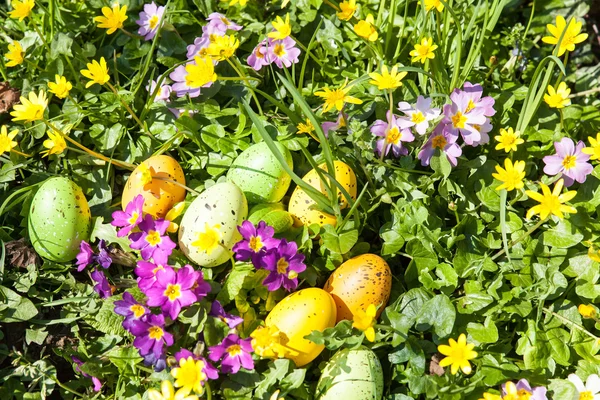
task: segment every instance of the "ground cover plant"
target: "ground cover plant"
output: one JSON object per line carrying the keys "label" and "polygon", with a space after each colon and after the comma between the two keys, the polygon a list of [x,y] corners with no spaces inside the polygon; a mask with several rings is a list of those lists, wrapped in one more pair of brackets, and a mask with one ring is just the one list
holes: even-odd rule
{"label": "ground cover plant", "polygon": [[278,1],[234,0],[100,1],[13,0],[0,3],[0,379],[0,399],[367,399],[600,400],[600,325],[596,304],[600,297],[600,223],[600,108],[598,11],[592,0],[316,0]]}

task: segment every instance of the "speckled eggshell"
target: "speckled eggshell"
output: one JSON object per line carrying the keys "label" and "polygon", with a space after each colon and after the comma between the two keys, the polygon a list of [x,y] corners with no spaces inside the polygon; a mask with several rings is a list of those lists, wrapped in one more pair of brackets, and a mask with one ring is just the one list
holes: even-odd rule
{"label": "speckled eggshell", "polygon": [[360,347],[357,349],[343,349],[337,352],[329,361],[326,365],[317,386],[317,394],[316,398],[319,400],[382,400],[384,385],[383,376],[383,372],[381,364],[374,352],[364,347]]}
{"label": "speckled eggshell", "polygon": [[[214,185],[204,191],[190,204],[181,221],[179,231],[179,242],[180,248],[187,257],[194,262],[204,267],[215,267],[229,260],[232,254],[231,248],[242,238],[237,228],[246,219],[248,212],[247,202],[243,193],[235,184],[228,182],[222,182]],[[220,225],[221,241],[222,246],[214,250],[210,255],[191,245],[198,239],[198,234],[205,231],[205,224],[211,226]]]}
{"label": "speckled eggshell", "polygon": [[323,289],[331,294],[336,304],[337,310],[337,321],[353,319],[353,313],[357,308],[364,310],[371,304],[378,306],[377,317],[382,313],[389,299],[392,282],[392,277],[390,269],[384,259],[374,254],[363,254],[350,259],[338,267],[330,276]]}
{"label": "speckled eggshell", "polygon": [[[237,185],[244,193],[249,203],[275,203],[280,201],[284,196],[288,189],[292,179],[282,167],[265,142],[261,142],[251,146],[239,155],[233,163],[227,175],[228,179]],[[293,170],[293,161],[290,151],[280,143],[276,142],[275,144],[284,157],[289,167]]]}
{"label": "speckled eggshell", "polygon": [[265,321],[267,326],[274,326],[287,336],[288,341],[284,345],[300,354],[288,357],[299,367],[306,365],[317,357],[324,350],[324,345],[318,345],[304,338],[314,330],[322,331],[335,325],[336,317],[336,309],[335,304],[331,296],[323,290],[318,288],[306,288],[293,293],[287,296],[272,309]]}
{"label": "speckled eggshell", "polygon": [[79,247],[82,240],[89,240],[91,225],[91,212],[87,201],[80,187],[65,177],[55,177],[47,180],[40,186],[31,203],[28,219],[28,231],[33,247],[40,256],[49,260],[57,262],[67,262],[73,260],[79,252]]}
{"label": "speckled eggshell", "polygon": [[[143,211],[157,218],[163,218],[167,213],[175,204],[184,200],[186,195],[185,189],[179,185],[159,179],[154,179],[149,183],[144,185],[142,182],[142,172],[139,166],[131,173],[124,188],[122,196],[122,207],[124,211],[128,203],[132,201],[135,196],[142,194],[144,198],[144,204]],[[166,178],[180,183],[185,186],[185,179],[183,171],[181,167],[177,161],[171,157],[164,155],[160,155],[151,157],[144,161],[153,176],[160,178]]]}

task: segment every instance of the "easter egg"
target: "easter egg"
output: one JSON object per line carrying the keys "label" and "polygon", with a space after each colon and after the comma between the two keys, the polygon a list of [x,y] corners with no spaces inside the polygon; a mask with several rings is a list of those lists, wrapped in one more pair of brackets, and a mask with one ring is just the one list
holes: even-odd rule
{"label": "easter egg", "polygon": [[186,191],[183,187],[163,179],[168,179],[179,183],[185,185],[185,179],[183,171],[181,167],[177,161],[171,157],[164,155],[149,157],[133,171],[129,177],[124,188],[122,196],[122,205],[123,211],[136,195],[141,194],[144,198],[144,202],[143,211],[157,218],[164,218],[168,211],[176,204],[184,200],[186,195]]}
{"label": "easter egg", "polygon": [[378,307],[377,318],[382,313],[389,298],[392,284],[392,277],[390,269],[384,259],[374,254],[363,254],[350,259],[339,266],[330,276],[323,289],[331,294],[336,304],[337,310],[337,321],[353,319],[353,312],[358,309],[365,310],[371,303]]}
{"label": "easter egg", "polygon": [[[294,226],[318,224],[322,226],[329,224],[335,226],[337,222],[335,216],[319,210],[312,198],[298,185],[291,196],[288,209],[294,220]],[[353,200],[355,200],[357,193],[356,176],[350,167],[346,164],[340,161],[334,161],[335,174],[335,178],[348,193]],[[314,168],[304,176],[303,180],[320,192],[327,196],[327,192],[325,184],[319,177],[317,172]],[[348,204],[346,197],[342,194],[341,190],[337,188],[337,197],[341,209],[347,208]],[[326,164],[320,164],[319,169],[327,170]]]}
{"label": "easter egg", "polygon": [[[288,189],[291,182],[291,178],[283,168],[264,141],[251,146],[239,155],[233,163],[228,172],[227,178],[238,186],[244,193],[249,203],[275,203],[280,201],[284,196]],[[275,141],[276,146],[285,159],[288,166],[293,170],[293,163],[291,153],[286,147]]]}
{"label": "easter egg", "polygon": [[79,252],[79,247],[82,240],[89,240],[91,228],[91,214],[89,206],[81,188],[67,178],[61,177],[55,177],[47,180],[40,186],[31,203],[28,219],[28,230],[30,239],[35,250],[42,257],[55,262],[67,262],[73,260]]}
{"label": "easter egg", "polygon": [[321,400],[378,400],[382,399],[384,386],[382,365],[374,352],[362,346],[357,349],[343,349],[337,352],[327,363],[318,382],[316,399]]}
{"label": "easter egg", "polygon": [[265,321],[266,325],[276,327],[285,339],[282,343],[296,353],[289,356],[298,367],[304,366],[316,358],[325,347],[303,338],[314,330],[322,331],[335,325],[336,317],[336,307],[331,295],[319,288],[306,288],[293,293],[287,296],[272,309]]}
{"label": "easter egg", "polygon": [[293,220],[291,216],[284,208],[283,204],[279,203],[275,203],[271,204],[259,204],[254,206],[249,212],[248,220],[256,226],[260,221],[264,221],[268,225],[274,228],[275,233],[280,233],[285,231],[292,227],[293,223]]}
{"label": "easter egg", "polygon": [[215,267],[229,260],[232,255],[231,249],[242,237],[237,228],[246,219],[248,212],[247,201],[242,191],[235,185],[229,182],[224,182],[213,185],[200,194],[190,205],[181,220],[179,231],[179,242],[180,248],[189,259],[204,267]]}

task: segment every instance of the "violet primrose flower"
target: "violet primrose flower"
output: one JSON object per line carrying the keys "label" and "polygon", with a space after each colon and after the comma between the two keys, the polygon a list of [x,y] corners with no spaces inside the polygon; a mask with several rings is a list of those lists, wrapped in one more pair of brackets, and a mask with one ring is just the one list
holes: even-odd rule
{"label": "violet primrose flower", "polygon": [[176,320],[182,308],[190,305],[197,301],[197,297],[191,290],[197,279],[197,272],[193,270],[191,266],[188,265],[176,271],[172,267],[167,267],[157,272],[156,277],[156,281],[152,287],[146,290],[145,294],[148,298],[147,302],[148,306],[153,307],[160,306],[163,313],[169,316],[172,320]]}
{"label": "violet primrose flower", "polygon": [[243,318],[232,314],[226,313],[224,309],[219,301],[215,300],[212,304],[211,309],[209,315],[218,318],[228,325],[232,329],[239,325],[244,321]]}
{"label": "violet primrose flower", "polygon": [[414,141],[414,137],[409,128],[403,125],[406,122],[387,111],[387,117],[388,121],[377,120],[370,129],[371,133],[376,136],[382,138],[377,141],[376,149],[376,153],[380,155],[385,151],[386,156],[391,149],[394,156],[397,157],[408,154],[408,149],[402,146],[402,142],[410,142]]}
{"label": "violet primrose flower", "polygon": [[486,109],[483,107],[475,107],[470,95],[463,91],[456,89],[450,96],[452,103],[444,106],[443,110],[445,117],[442,121],[447,126],[450,133],[457,135],[460,132],[466,144],[471,145],[481,141],[481,135],[478,129],[475,128],[474,125],[483,125],[487,119],[485,115]]}
{"label": "violet primrose flower", "polygon": [[[530,395],[529,400],[547,400],[547,389],[544,387],[536,387],[532,388],[528,381],[526,379],[522,379],[517,382],[516,387],[516,393],[510,393],[511,394],[515,395],[518,393],[520,394],[522,391]],[[509,390],[513,391],[515,385],[511,381],[506,383],[502,384],[502,396],[506,397],[509,393]]]}
{"label": "violet primrose flower", "polygon": [[170,79],[174,81],[173,85],[171,86],[173,91],[176,93],[177,97],[183,97],[187,94],[192,98],[198,97],[200,94],[200,87],[193,88],[187,84],[186,78],[188,74],[186,70],[185,65],[180,65],[169,75]]}
{"label": "violet primrose flower", "polygon": [[[155,97],[153,101],[168,101],[172,92],[171,86],[163,83],[160,88],[156,93]],[[146,86],[146,89],[151,96],[156,89],[157,82],[151,79],[150,84]]]}
{"label": "violet primrose flower", "polygon": [[[483,93],[483,87],[479,84],[471,84],[470,82],[466,82],[463,86],[463,91],[469,100],[469,104],[468,108],[480,108],[483,110],[483,114],[487,117],[493,116],[496,112],[494,108],[495,101],[491,96],[482,97]],[[459,90],[455,88],[455,92],[459,92]]]}
{"label": "violet primrose flower", "polygon": [[329,121],[324,122],[320,125],[324,133],[325,137],[328,137],[329,131],[336,131],[341,128],[346,126],[346,121],[348,117],[348,115],[342,112],[339,112],[337,120],[335,122]]}
{"label": "violet primrose flower", "polygon": [[155,372],[159,372],[165,369],[167,365],[166,362],[166,355],[163,353],[159,355],[157,355],[152,352],[151,352],[144,356],[143,355],[144,360],[143,361],[145,365],[149,366],[153,366]]}
{"label": "violet primrose flower", "polygon": [[147,214],[142,222],[138,226],[141,231],[130,234],[129,238],[132,242],[130,246],[132,249],[141,250],[142,259],[147,260],[153,258],[156,263],[161,265],[166,264],[169,257],[176,245],[169,237],[166,233],[166,231],[170,224],[170,221],[163,219],[159,219],[155,221],[151,215]]}
{"label": "violet primrose flower", "polygon": [[164,6],[157,6],[153,1],[152,3],[144,5],[144,10],[138,14],[140,19],[135,22],[141,27],[138,29],[138,35],[143,36],[146,41],[151,40],[154,38],[159,28],[164,14],[165,8]]}
{"label": "violet primrose flower", "polygon": [[568,138],[564,138],[559,142],[555,142],[554,145],[556,150],[556,154],[549,156],[545,156],[543,160],[545,164],[544,173],[552,175],[562,174],[566,188],[570,186],[576,181],[580,183],[585,182],[587,177],[593,170],[593,166],[588,163],[590,155],[582,153],[582,150],[585,146],[584,142],[580,141],[575,145],[572,139]]}
{"label": "violet primrose flower", "polygon": [[253,350],[250,338],[244,339],[240,339],[238,335],[234,334],[229,334],[220,345],[209,347],[209,359],[213,361],[218,361],[222,359],[221,366],[221,372],[235,374],[240,370],[240,366],[250,371],[254,369],[254,363],[250,354]]}
{"label": "violet primrose flower", "polygon": [[142,356],[153,354],[157,360],[163,355],[163,345],[171,346],[173,343],[173,336],[165,330],[165,323],[163,315],[159,315],[149,314],[145,320],[138,320],[133,322],[130,332],[136,337],[133,344],[139,351]]}
{"label": "violet primrose flower", "polygon": [[398,110],[404,113],[408,118],[401,118],[406,121],[403,125],[403,127],[414,127],[415,131],[420,135],[424,135],[429,127],[429,122],[437,118],[440,114],[441,110],[438,108],[431,108],[432,98],[425,98],[422,96],[418,96],[416,103],[413,107],[408,102],[398,102]]}
{"label": "violet primrose flower", "polygon": [[101,239],[98,245],[98,250],[99,250],[98,254],[95,258],[96,262],[101,266],[106,269],[109,268],[112,263],[112,259],[110,256],[109,250],[105,243],[107,243],[102,239]]}
{"label": "violet primrose flower", "polygon": [[[203,57],[208,55],[207,50],[211,42],[211,34],[204,33],[201,37],[195,38],[193,44],[187,46],[187,51],[186,55],[187,59],[192,60],[197,56]],[[222,36],[224,35],[214,33],[213,35]]]}
{"label": "violet primrose flower", "polygon": [[112,296],[112,289],[106,277],[103,272],[96,268],[91,274],[92,279],[97,283],[94,287],[94,291],[99,294],[101,298],[107,298]]}
{"label": "violet primrose flower", "polygon": [[[192,287],[192,291],[196,296],[198,301],[207,296],[211,291],[211,287],[209,283],[204,280],[203,271],[197,271],[196,274],[197,279]],[[192,266],[186,265],[187,268]]]}
{"label": "violet primrose flower", "polygon": [[258,44],[254,49],[249,57],[247,58],[247,62],[254,70],[259,71],[262,67],[270,64],[269,57],[268,59],[268,55],[267,38]]}
{"label": "violet primrose flower", "polygon": [[156,273],[160,270],[164,269],[164,265],[157,265],[147,261],[138,261],[135,269],[133,270],[138,277],[137,282],[138,282],[138,286],[143,293],[155,284],[154,283],[156,280]]}
{"label": "violet primrose flower", "polygon": [[228,19],[225,15],[215,12],[209,15],[207,19],[209,23],[202,28],[203,32],[209,34],[217,33],[221,36],[225,35],[228,29],[231,30],[238,31],[242,29],[242,26],[235,23]]}
{"label": "violet primrose flower", "polygon": [[457,158],[462,155],[462,148],[456,143],[458,136],[450,133],[444,124],[440,123],[435,127],[434,131],[417,156],[421,161],[421,165],[426,166],[430,164],[431,157],[434,155],[435,149],[438,149],[445,154],[452,166],[457,166]]}
{"label": "violet primrose flower", "polygon": [[72,361],[75,363],[75,370],[80,373],[85,377],[87,378],[91,378],[92,382],[94,386],[93,389],[95,392],[99,392],[101,390],[102,386],[102,382],[96,377],[90,375],[84,372],[80,369],[80,366],[84,364],[81,360],[74,356],[71,356]]}
{"label": "violet primrose flower", "polygon": [[269,291],[274,291],[283,286],[288,291],[294,290],[298,285],[298,274],[306,270],[306,265],[303,263],[305,256],[298,252],[297,244],[293,242],[288,243],[286,239],[282,239],[277,248],[269,249],[261,260],[261,266],[270,272],[263,282]]}
{"label": "violet primrose flower", "polygon": [[294,64],[299,62],[300,51],[296,46],[295,48],[296,42],[289,36],[282,40],[275,40],[269,39],[267,58],[270,63],[274,62],[278,68],[289,67],[294,63]]}
{"label": "violet primrose flower", "polygon": [[247,261],[251,259],[253,264],[257,269],[260,265],[260,259],[266,250],[276,247],[279,243],[278,239],[273,238],[274,233],[274,229],[263,221],[260,221],[256,227],[251,222],[246,220],[237,228],[243,238],[243,239],[234,245],[232,249],[235,253],[236,260],[241,261]]}
{"label": "violet primrose flower", "polygon": [[122,298],[124,299],[114,302],[115,307],[114,310],[116,314],[126,317],[125,318],[122,325],[126,330],[130,331],[134,321],[140,320],[149,313],[149,310],[134,299],[132,295],[128,292],[124,292]]}
{"label": "violet primrose flower", "polygon": [[113,212],[111,225],[122,228],[117,233],[117,237],[124,237],[142,221],[143,208],[144,202],[144,197],[140,194],[135,197],[126,207],[125,211],[117,211]]}
{"label": "violet primrose flower", "polygon": [[84,240],[80,242],[80,252],[77,254],[76,259],[77,271],[80,272],[84,270],[88,265],[93,263],[94,259],[94,253],[89,243]]}

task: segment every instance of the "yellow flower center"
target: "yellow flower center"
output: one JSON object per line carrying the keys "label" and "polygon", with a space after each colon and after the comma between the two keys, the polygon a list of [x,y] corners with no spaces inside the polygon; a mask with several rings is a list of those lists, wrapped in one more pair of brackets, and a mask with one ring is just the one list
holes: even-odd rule
{"label": "yellow flower center", "polygon": [[164,270],[164,267],[159,265],[160,266],[158,266],[152,270],[152,271],[155,276],[157,272],[161,270]]}
{"label": "yellow flower center", "polygon": [[151,339],[160,340],[163,336],[164,332],[163,331],[160,327],[156,326],[151,326],[153,327],[148,328],[149,336]]}
{"label": "yellow flower center", "polygon": [[254,252],[258,252],[263,246],[263,244],[260,236],[252,236],[249,241],[249,246]]}
{"label": "yellow flower center", "polygon": [[138,318],[144,315],[145,311],[144,307],[138,304],[135,304],[131,306],[130,309],[133,313],[136,318]]}
{"label": "yellow flower center", "polygon": [[226,351],[230,354],[229,355],[233,357],[239,355],[243,352],[240,346],[236,344],[237,345],[232,345],[228,347]]}
{"label": "yellow flower center", "polygon": [[276,44],[273,51],[276,56],[280,58],[284,56],[285,56],[286,52],[285,47],[281,44]]}
{"label": "yellow flower center", "polygon": [[289,264],[283,257],[279,259],[277,263],[277,272],[280,274],[286,274]]}
{"label": "yellow flower center", "polygon": [[475,108],[475,104],[474,104],[473,100],[469,100],[469,102],[465,111],[465,113],[467,113],[474,109]]}
{"label": "yellow flower center", "polygon": [[433,148],[444,149],[447,144],[447,141],[444,136],[440,135],[439,136],[435,136],[432,140],[432,146]]}
{"label": "yellow flower center", "polygon": [[397,127],[393,127],[393,128],[389,130],[387,134],[386,139],[388,143],[398,144],[398,142],[402,135],[401,134]]}
{"label": "yellow flower center", "polygon": [[150,28],[151,29],[155,29],[157,26],[159,21],[159,17],[156,15],[155,15],[150,18],[148,23]]}
{"label": "yellow flower center", "polygon": [[591,391],[583,391],[585,392],[581,392],[579,396],[579,400],[593,400],[594,396]]}
{"label": "yellow flower center", "polygon": [[459,111],[451,118],[453,125],[454,128],[459,128],[461,129],[465,127],[465,122],[466,124],[467,118]]}
{"label": "yellow flower center", "polygon": [[132,225],[136,223],[138,218],[139,218],[139,213],[136,211],[135,210],[132,214],[132,216],[127,220],[129,224],[133,224]]}
{"label": "yellow flower center", "polygon": [[161,243],[161,239],[159,231],[151,230],[147,235],[145,240],[152,246],[155,246]]}
{"label": "yellow flower center", "polygon": [[177,299],[181,296],[181,286],[178,284],[168,284],[168,285],[163,294],[164,296],[168,297],[170,301],[174,301]]}
{"label": "yellow flower center", "polygon": [[258,47],[254,53],[256,57],[260,59],[264,58],[264,56],[260,51]]}
{"label": "yellow flower center", "polygon": [[413,113],[411,117],[411,121],[416,124],[418,124],[425,121],[425,116],[419,111],[414,113]]}
{"label": "yellow flower center", "polygon": [[565,169],[566,170],[570,170],[570,169],[575,167],[576,165],[576,156],[572,155],[567,155],[563,160],[562,164]]}

